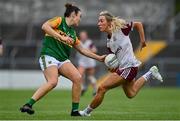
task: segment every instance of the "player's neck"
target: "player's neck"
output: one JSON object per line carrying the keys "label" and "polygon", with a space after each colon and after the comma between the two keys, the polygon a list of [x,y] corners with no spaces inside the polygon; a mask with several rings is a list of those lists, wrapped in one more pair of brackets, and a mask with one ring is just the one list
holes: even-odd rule
{"label": "player's neck", "polygon": [[71,19],[71,18],[66,17],[65,19],[66,23],[69,27],[73,25],[73,23]]}
{"label": "player's neck", "polygon": [[112,35],[112,31],[109,29],[108,28],[105,32],[109,35]]}

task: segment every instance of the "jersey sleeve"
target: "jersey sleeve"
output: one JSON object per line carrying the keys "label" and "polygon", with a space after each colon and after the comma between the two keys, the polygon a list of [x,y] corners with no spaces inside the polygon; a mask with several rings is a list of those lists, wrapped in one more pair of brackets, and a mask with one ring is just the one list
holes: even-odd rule
{"label": "jersey sleeve", "polygon": [[60,17],[55,17],[49,20],[48,21],[52,28],[58,28],[58,27],[61,23],[62,22],[62,18]]}
{"label": "jersey sleeve", "polygon": [[127,22],[126,27],[127,28],[123,28],[121,29],[124,35],[127,36],[129,35],[130,31],[134,30],[133,29],[133,22]]}

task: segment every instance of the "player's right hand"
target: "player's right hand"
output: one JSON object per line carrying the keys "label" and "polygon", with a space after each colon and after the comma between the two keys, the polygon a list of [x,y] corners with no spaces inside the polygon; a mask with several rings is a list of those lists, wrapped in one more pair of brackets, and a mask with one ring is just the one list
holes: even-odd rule
{"label": "player's right hand", "polygon": [[74,44],[73,43],[73,39],[71,37],[67,36],[63,36],[62,35],[61,40],[70,45]]}
{"label": "player's right hand", "polygon": [[146,42],[141,42],[140,48],[140,52],[145,46],[146,48]]}

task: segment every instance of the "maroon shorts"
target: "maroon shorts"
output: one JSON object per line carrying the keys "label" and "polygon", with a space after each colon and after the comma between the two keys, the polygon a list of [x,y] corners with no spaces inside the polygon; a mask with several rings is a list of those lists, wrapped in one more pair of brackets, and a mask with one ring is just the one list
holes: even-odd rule
{"label": "maroon shorts", "polygon": [[116,73],[124,79],[130,81],[132,81],[136,76],[138,71],[138,67],[130,67],[128,68],[122,69],[118,69],[117,68]]}

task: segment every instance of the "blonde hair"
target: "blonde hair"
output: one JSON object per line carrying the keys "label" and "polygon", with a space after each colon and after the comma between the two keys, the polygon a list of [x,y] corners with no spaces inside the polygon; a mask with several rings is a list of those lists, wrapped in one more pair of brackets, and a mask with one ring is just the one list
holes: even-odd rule
{"label": "blonde hair", "polygon": [[100,12],[99,16],[105,16],[106,19],[109,23],[110,21],[112,26],[111,29],[112,32],[116,32],[118,30],[122,28],[126,28],[127,26],[126,25],[126,21],[123,19],[121,19],[118,17],[113,16],[112,14],[107,11],[104,11]]}

